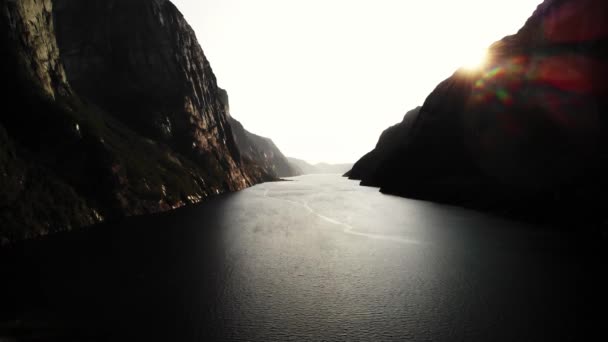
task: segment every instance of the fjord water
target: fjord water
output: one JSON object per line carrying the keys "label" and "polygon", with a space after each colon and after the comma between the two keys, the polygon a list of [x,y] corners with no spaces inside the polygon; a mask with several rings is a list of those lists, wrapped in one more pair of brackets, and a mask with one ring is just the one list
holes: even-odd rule
{"label": "fjord water", "polygon": [[41,329],[43,333],[111,340],[201,341],[207,339],[234,341],[338,340],[463,341],[577,340],[599,330],[605,296],[601,248],[584,235],[553,231],[497,218],[463,209],[389,196],[335,175],[313,175],[259,185],[238,193],[223,195],[204,204],[162,215],[137,218],[23,244],[3,252],[2,321],[24,321],[27,329]]}

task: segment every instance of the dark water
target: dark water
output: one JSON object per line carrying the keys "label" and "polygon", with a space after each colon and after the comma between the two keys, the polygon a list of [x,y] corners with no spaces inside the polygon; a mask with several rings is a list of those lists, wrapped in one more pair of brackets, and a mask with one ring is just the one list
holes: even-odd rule
{"label": "dark water", "polygon": [[606,270],[601,243],[584,234],[560,233],[503,220],[470,211],[384,195],[337,176],[321,175],[295,178],[292,182],[268,183],[191,208],[152,217],[134,219],[25,244],[1,253],[0,338],[7,335],[80,340],[186,341],[219,340],[250,341],[322,340],[468,341],[583,340],[603,331],[606,320]]}

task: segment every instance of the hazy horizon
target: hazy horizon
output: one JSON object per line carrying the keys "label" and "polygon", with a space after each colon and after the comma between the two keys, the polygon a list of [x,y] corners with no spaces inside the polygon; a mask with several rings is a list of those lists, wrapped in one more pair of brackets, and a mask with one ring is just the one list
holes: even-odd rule
{"label": "hazy horizon", "polygon": [[446,1],[434,0],[424,2],[389,0],[362,1],[336,0],[332,1],[238,0],[197,1],[192,0],[172,0],[192,26],[222,88],[226,89],[230,97],[231,112],[249,131],[272,139],[285,155],[315,163],[352,163],[374,147],[381,132],[389,126],[401,121],[406,112],[422,103],[435,86],[461,66],[475,63],[491,43],[516,32],[533,12],[541,0],[515,0],[511,1],[481,0]]}

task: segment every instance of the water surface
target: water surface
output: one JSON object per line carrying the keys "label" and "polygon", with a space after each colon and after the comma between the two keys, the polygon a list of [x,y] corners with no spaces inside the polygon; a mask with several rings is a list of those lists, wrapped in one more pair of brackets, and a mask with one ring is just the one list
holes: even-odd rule
{"label": "water surface", "polygon": [[110,224],[25,244],[3,253],[1,262],[7,281],[3,282],[1,321],[19,320],[47,334],[65,334],[97,340],[140,340],[201,341],[205,339],[244,341],[328,340],[465,341],[579,340],[599,331],[605,316],[605,270],[600,247],[583,234],[561,233],[493,217],[463,209],[384,195],[333,174],[296,177],[291,181],[262,184],[238,193],[221,196],[201,205],[161,215],[130,219],[118,224]]}

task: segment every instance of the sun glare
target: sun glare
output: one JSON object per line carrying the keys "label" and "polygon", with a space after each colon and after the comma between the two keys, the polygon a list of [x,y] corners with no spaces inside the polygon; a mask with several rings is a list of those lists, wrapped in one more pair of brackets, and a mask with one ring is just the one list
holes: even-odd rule
{"label": "sun glare", "polygon": [[467,70],[471,71],[480,69],[484,67],[487,62],[488,58],[488,50],[486,49],[479,50],[471,49],[467,55],[463,56],[463,61],[462,67]]}
{"label": "sun glare", "polygon": [[[371,0],[319,0],[297,1],[273,0],[172,0],[192,25],[219,82],[230,93],[231,111],[251,132],[272,138],[284,154],[305,159],[338,162],[357,160],[377,143],[379,133],[403,118],[403,113],[423,103],[431,91],[441,82],[459,69],[472,74],[487,67],[492,58],[485,60],[485,50],[494,42],[519,30],[542,0],[377,1]],[[266,94],[270,89],[274,95],[270,104]],[[337,143],[335,138],[338,131],[345,133]],[[316,131],[319,137],[310,140],[311,131]],[[362,83],[379,85],[375,87],[361,87]],[[350,130],[344,130],[344,122],[349,122]]]}

